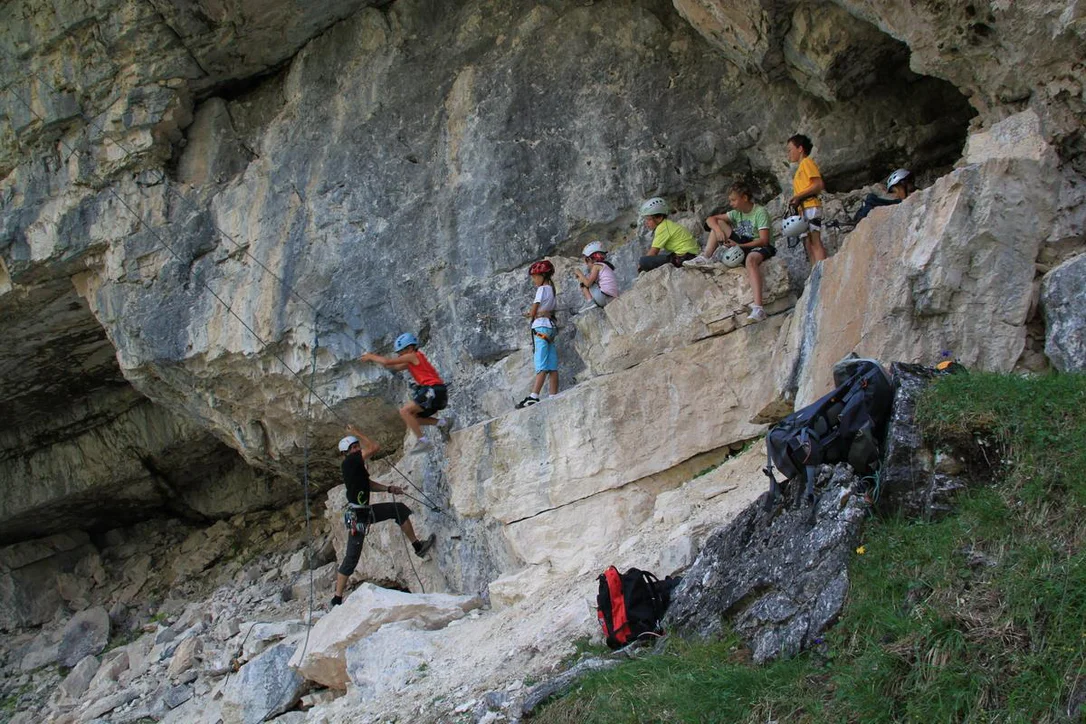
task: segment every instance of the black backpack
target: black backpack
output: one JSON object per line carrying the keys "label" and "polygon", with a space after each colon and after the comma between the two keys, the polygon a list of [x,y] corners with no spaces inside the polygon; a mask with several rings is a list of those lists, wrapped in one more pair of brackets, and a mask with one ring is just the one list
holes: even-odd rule
{"label": "black backpack", "polygon": [[766,507],[774,506],[781,490],[773,473],[774,465],[790,482],[804,474],[806,479],[805,498],[808,503],[814,503],[814,486],[819,465],[848,462],[858,475],[866,475],[877,467],[880,455],[879,443],[890,415],[893,393],[890,378],[875,360],[854,358],[837,363],[834,368],[836,389],[810,405],[794,412],[772,428],[767,435],[767,467],[763,469],[770,481],[770,494]]}
{"label": "black backpack", "polygon": [[667,577],[662,583],[651,573],[633,567],[620,575],[616,567],[610,566],[599,578],[599,592],[597,598],[597,615],[606,638],[607,645],[613,649],[618,649],[641,637],[663,635],[660,621],[670,601],[671,590],[681,581],[678,577]]}

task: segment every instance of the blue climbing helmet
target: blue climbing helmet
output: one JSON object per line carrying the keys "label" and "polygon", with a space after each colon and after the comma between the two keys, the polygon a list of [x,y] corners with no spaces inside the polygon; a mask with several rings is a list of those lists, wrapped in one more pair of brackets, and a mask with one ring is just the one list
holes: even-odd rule
{"label": "blue climbing helmet", "polygon": [[398,353],[410,345],[418,346],[419,343],[417,337],[413,334],[409,332],[399,335],[396,339],[394,345],[394,352]]}

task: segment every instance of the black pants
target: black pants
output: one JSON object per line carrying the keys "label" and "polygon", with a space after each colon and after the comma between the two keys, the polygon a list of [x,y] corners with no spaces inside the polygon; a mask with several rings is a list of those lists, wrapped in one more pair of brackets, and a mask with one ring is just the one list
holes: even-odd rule
{"label": "black pants", "polygon": [[892,199],[883,198],[873,194],[868,194],[865,198],[861,207],[853,218],[853,222],[857,223],[868,215],[874,208],[899,204],[901,200],[896,198]]}
{"label": "black pants", "polygon": [[682,262],[691,259],[695,258],[696,254],[684,254],[680,255],[672,253],[665,254],[649,255],[640,257],[638,267],[638,272],[644,272],[661,267],[670,263],[675,266],[681,266]]}
{"label": "black pants", "polygon": [[[394,520],[400,525],[407,521],[412,512],[404,503],[378,503],[369,508],[368,522],[371,524],[388,520]],[[338,569],[339,573],[345,576],[350,576],[354,571],[359,560],[365,536],[363,532],[356,535],[348,535],[347,547],[342,561]],[[367,514],[363,511],[359,511],[360,517]]]}

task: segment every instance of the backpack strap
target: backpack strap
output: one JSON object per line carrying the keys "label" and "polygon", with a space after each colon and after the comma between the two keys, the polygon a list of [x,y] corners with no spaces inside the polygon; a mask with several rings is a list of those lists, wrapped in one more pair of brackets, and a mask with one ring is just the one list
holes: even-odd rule
{"label": "backpack strap", "polygon": [[765,475],[769,478],[769,496],[767,500],[765,508],[767,511],[772,509],[776,502],[780,494],[780,490],[778,482],[773,473],[773,463],[770,452],[771,448],[769,434],[772,429],[766,434],[767,464],[762,470]]}

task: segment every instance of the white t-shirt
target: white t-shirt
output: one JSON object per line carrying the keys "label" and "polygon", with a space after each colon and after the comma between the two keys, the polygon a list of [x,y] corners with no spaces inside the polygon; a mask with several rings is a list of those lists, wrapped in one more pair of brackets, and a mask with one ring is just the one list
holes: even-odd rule
{"label": "white t-shirt", "polygon": [[547,283],[537,287],[534,303],[538,303],[537,315],[532,324],[532,328],[550,328],[554,326],[549,316],[554,311],[556,304],[556,298],[554,288]]}

